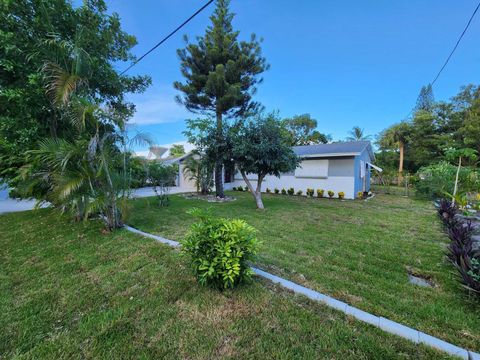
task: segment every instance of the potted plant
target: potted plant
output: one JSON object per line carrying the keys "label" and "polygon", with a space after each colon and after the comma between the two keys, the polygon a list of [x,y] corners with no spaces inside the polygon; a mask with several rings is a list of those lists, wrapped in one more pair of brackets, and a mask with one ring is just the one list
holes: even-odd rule
{"label": "potted plant", "polygon": [[317,189],[317,195],[319,198],[323,198],[324,196],[324,190],[322,189]]}
{"label": "potted plant", "polygon": [[295,191],[293,187],[292,187],[290,188],[289,188],[287,192],[288,192],[289,195],[294,195],[295,193]]}
{"label": "potted plant", "polygon": [[327,191],[329,198],[333,198],[334,194],[335,195],[334,191],[330,190],[328,190],[328,193]]}
{"label": "potted plant", "polygon": [[346,194],[342,191],[338,193],[339,200],[340,199],[344,199],[345,195]]}
{"label": "potted plant", "polygon": [[308,188],[306,192],[307,196],[312,197],[313,197],[314,193],[314,189],[310,188]]}
{"label": "potted plant", "polygon": [[287,193],[287,191],[283,188],[282,187],[281,193],[282,195],[286,195]]}

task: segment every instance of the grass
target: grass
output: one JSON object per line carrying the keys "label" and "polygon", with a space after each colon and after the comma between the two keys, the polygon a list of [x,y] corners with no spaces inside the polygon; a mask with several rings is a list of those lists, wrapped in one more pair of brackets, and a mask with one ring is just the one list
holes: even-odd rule
{"label": "grass", "polygon": [[[399,322],[471,350],[480,351],[480,305],[477,298],[470,296],[461,288],[454,270],[445,258],[447,239],[442,230],[431,203],[411,198],[380,194],[368,201],[345,201],[276,195],[264,195],[266,211],[262,212],[254,209],[254,203],[250,193],[234,192],[237,201],[211,204],[201,200],[186,199],[181,196],[172,196],[171,206],[164,208],[157,207],[152,199],[138,199],[134,201],[130,224],[145,231],[156,233],[174,240],[182,239],[194,219],[185,213],[191,207],[210,208],[218,216],[244,219],[258,230],[258,237],[263,242],[258,258],[257,265],[292,280],[345,301],[364,310]],[[407,270],[425,276],[437,285],[433,288],[425,288],[409,284]]]}
{"label": "grass", "polygon": [[[0,358],[31,359],[162,359],[266,358],[288,359],[295,358],[382,359],[387,358],[447,358],[444,354],[412,343],[347,317],[326,307],[283,291],[258,279],[234,291],[220,292],[198,286],[178,252],[166,246],[121,230],[110,234],[102,234],[100,222],[74,223],[49,209],[0,216],[0,339]],[[182,203],[180,199],[175,199],[170,210]]]}

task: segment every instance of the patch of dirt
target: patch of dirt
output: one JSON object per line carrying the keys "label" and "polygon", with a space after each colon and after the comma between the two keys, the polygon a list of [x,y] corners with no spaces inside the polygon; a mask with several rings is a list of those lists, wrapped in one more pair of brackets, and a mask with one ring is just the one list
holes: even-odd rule
{"label": "patch of dirt", "polygon": [[[410,279],[415,278],[417,279],[413,281],[411,279],[410,281],[411,283],[416,285],[425,286],[429,286],[433,288],[439,287],[438,286],[435,282],[432,276],[427,274],[424,274],[420,272],[419,271],[407,266],[407,268],[406,269]],[[426,285],[422,285],[417,282],[424,282],[425,284]]]}
{"label": "patch of dirt", "polygon": [[207,195],[203,195],[194,193],[187,193],[182,195],[185,199],[189,199],[202,200],[212,203],[220,203],[234,201],[237,199],[235,197],[227,196],[223,198],[218,197],[212,194]]}

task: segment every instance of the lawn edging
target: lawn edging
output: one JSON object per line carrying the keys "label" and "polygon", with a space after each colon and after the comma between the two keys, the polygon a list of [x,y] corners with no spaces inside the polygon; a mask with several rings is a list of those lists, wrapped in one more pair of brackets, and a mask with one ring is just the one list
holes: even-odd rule
{"label": "lawn edging", "polygon": [[[251,267],[255,274],[296,293],[303,295],[310,299],[321,303],[341,312],[358,320],[374,326],[384,331],[401,337],[411,341],[417,344],[424,344],[452,355],[467,360],[480,360],[480,354],[460,347],[430,335],[388,319],[374,315],[335,299],[329,296],[290,281],[262,270],[255,267]],[[144,232],[125,224],[124,228],[133,233],[149,238],[153,239],[161,243],[177,248],[181,246],[180,242],[164,238],[160,236]]]}

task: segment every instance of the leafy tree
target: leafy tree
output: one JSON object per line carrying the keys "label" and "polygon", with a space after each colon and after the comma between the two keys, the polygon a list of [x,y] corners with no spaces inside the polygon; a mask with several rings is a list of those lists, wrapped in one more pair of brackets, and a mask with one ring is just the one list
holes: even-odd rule
{"label": "leafy tree", "polygon": [[224,197],[223,189],[222,170],[224,161],[228,160],[222,151],[225,142],[224,133],[224,118],[243,115],[258,108],[258,104],[251,99],[256,90],[256,85],[263,80],[258,76],[268,68],[265,58],[262,56],[260,44],[254,34],[249,41],[238,41],[239,32],[233,29],[232,22],[234,15],[229,10],[229,0],[217,0],[215,12],[210,18],[213,25],[207,27],[204,36],[196,38],[197,43],[187,43],[186,48],[177,51],[181,62],[181,71],[186,82],[175,82],[173,86],[183,94],[176,99],[190,111],[207,116],[215,120],[216,136],[210,145],[211,151],[215,153],[215,183],[217,196]]}
{"label": "leafy tree", "polygon": [[287,118],[282,121],[287,130],[290,135],[290,143],[292,146],[307,145],[315,144],[326,143],[332,139],[329,136],[319,132],[316,128],[317,128],[317,120],[311,118],[310,114],[304,114],[300,115],[296,115],[291,118]]}
{"label": "leafy tree", "polygon": [[391,150],[394,149],[399,151],[399,161],[398,174],[400,180],[403,176],[403,168],[405,145],[409,139],[410,129],[411,131],[410,125],[406,122],[400,122],[400,123],[393,125],[382,132],[379,137],[378,142],[379,146],[383,149]]}
{"label": "leafy tree", "polygon": [[429,112],[433,110],[435,105],[435,101],[432,87],[431,83],[427,85],[422,87],[419,94],[417,98],[416,105],[414,111],[416,112],[421,111],[425,111]]}
{"label": "leafy tree", "polygon": [[185,154],[185,150],[184,145],[180,144],[174,144],[170,149],[170,156],[176,158],[181,156]]}
{"label": "leafy tree", "polygon": [[[19,174],[19,170],[26,162],[27,151],[35,148],[40,140],[50,136],[73,141],[76,135],[75,125],[69,120],[71,113],[61,110],[67,103],[67,98],[57,97],[50,91],[45,91],[45,86],[52,78],[61,79],[60,74],[66,75],[61,82],[65,95],[81,85],[79,78],[88,79],[88,85],[76,90],[76,94],[88,98],[92,104],[102,104],[116,111],[115,121],[125,121],[134,111],[134,106],[125,99],[126,92],[142,92],[150,81],[149,77],[120,75],[116,69],[118,62],[134,60],[130,50],[136,43],[136,39],[122,30],[118,14],[108,14],[104,0],[86,0],[82,6],[74,7],[70,1],[60,0],[19,0],[0,2],[0,109],[0,175],[10,181]],[[95,127],[86,127],[92,137],[95,132]]]}
{"label": "leafy tree", "polygon": [[350,136],[345,139],[348,141],[370,141],[371,137],[371,135],[365,135],[364,130],[358,126],[354,126],[350,132],[349,133]]}
{"label": "leafy tree", "polygon": [[[293,171],[299,165],[299,159],[295,154],[290,146],[289,139],[281,122],[277,119],[275,114],[271,113],[266,116],[260,115],[254,119],[247,122],[242,126],[234,130],[237,132],[233,135],[233,158],[243,178],[254,198],[258,209],[264,209],[263,202],[261,196],[261,187],[265,176],[270,175],[278,176],[282,173]],[[256,186],[255,188],[248,177],[248,173],[257,175]]]}

